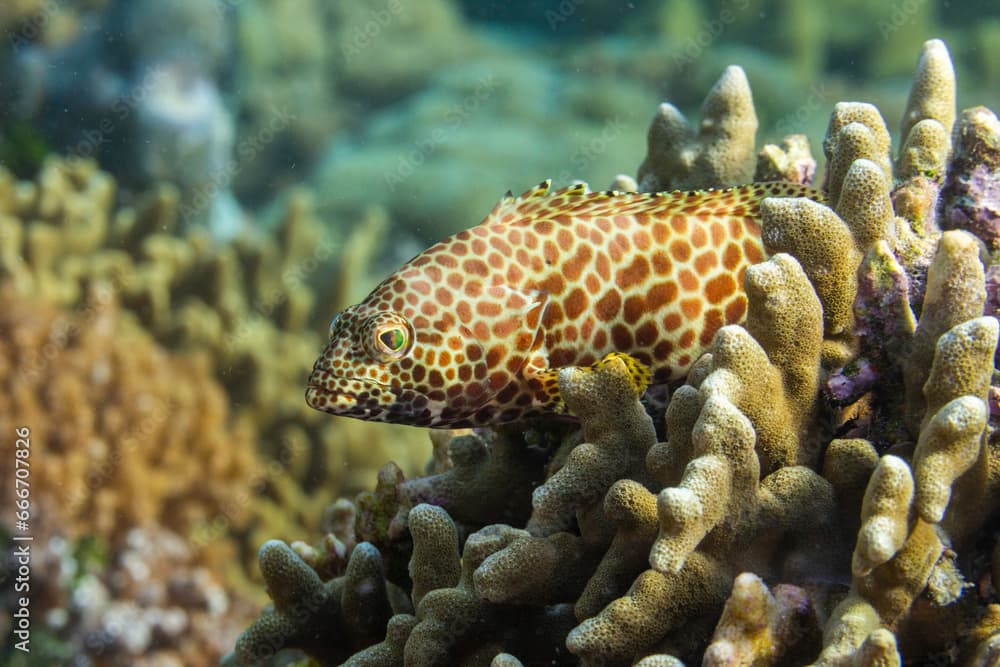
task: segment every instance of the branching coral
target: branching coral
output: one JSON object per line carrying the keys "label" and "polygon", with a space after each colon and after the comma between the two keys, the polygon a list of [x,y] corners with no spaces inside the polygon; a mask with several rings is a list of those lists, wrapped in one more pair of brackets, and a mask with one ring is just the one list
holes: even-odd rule
{"label": "branching coral", "polygon": [[701,110],[702,119],[697,135],[677,108],[667,102],[661,105],[649,129],[647,157],[639,168],[638,179],[639,190],[647,192],[732,185],[747,182],[753,173],[754,155],[754,139],[758,124],[749,83],[741,67],[731,66],[726,70],[706,97]]}
{"label": "branching coral", "polygon": [[[340,490],[356,489],[399,447],[400,461],[412,469],[417,465],[405,455],[407,434],[392,446],[369,425],[326,421],[302,403],[300,385],[322,333],[312,316],[316,301],[333,297],[312,284],[323,262],[333,262],[338,246],[311,215],[308,195],[292,194],[277,225],[275,239],[247,236],[218,245],[203,231],[180,232],[177,191],[165,185],[130,206],[120,204],[115,181],[90,161],[49,159],[33,181],[19,181],[0,168],[0,382],[4,383],[0,420],[8,429],[28,423],[36,434],[34,469],[42,483],[33,498],[48,524],[36,534],[78,543],[93,539],[116,555],[126,534],[155,522],[191,541],[194,562],[212,566],[239,598],[257,587],[250,582],[253,547],[266,537],[301,538],[322,526],[323,509]],[[337,296],[348,298],[366,261],[363,254],[353,259],[354,280],[338,280]],[[379,228],[377,215],[352,237],[356,249]],[[339,545],[344,554],[325,567],[339,573],[354,542]],[[13,473],[7,468],[0,492],[12,494]],[[248,615],[243,607],[229,612],[240,625]],[[71,595],[76,582],[66,581],[62,594]],[[199,659],[215,662],[215,652]],[[39,615],[49,608],[39,601]]]}
{"label": "branching coral", "polygon": [[[528,664],[537,659],[594,664],[677,665],[681,660],[717,664],[891,665],[938,654],[955,642],[974,665],[996,656],[996,610],[970,591],[964,581],[989,577],[981,564],[1000,553],[986,527],[1000,505],[1000,458],[991,426],[998,327],[986,289],[993,266],[979,239],[966,231],[939,232],[942,215],[993,244],[985,226],[966,223],[987,215],[978,181],[995,177],[995,117],[980,109],[959,116],[954,147],[948,135],[954,121],[954,75],[945,45],[933,40],[924,46],[903,120],[902,145],[894,159],[889,132],[877,108],[860,102],[836,105],[824,143],[826,204],[800,198],[763,201],[763,237],[771,257],[745,271],[746,325],[724,327],[670,398],[659,443],[626,358],[560,373],[560,392],[582,426],[582,439],[542,423],[517,439],[513,429],[451,438],[454,468],[423,479],[382,483],[383,548],[389,553],[413,538],[415,618],[401,615],[386,641],[368,650],[408,664]],[[728,69],[706,100],[700,139],[669,104],[662,107],[651,127],[649,152],[635,184],[640,189],[721,185],[746,176],[755,123],[748,88],[740,70]],[[808,160],[798,143],[763,150],[757,172],[805,182]],[[546,480],[511,462],[510,443],[543,442],[562,440]],[[422,500],[446,508],[461,536],[466,525],[478,529],[465,542],[457,585],[454,537],[443,511],[412,505]],[[525,496],[534,489],[533,513],[496,492]],[[424,570],[418,560],[443,553],[448,568]],[[539,637],[551,643],[548,654],[531,642]],[[427,589],[443,570],[441,588]]]}
{"label": "branching coral", "polygon": [[[733,553],[757,544],[758,549],[768,550],[759,540],[763,526],[772,533],[765,542],[802,530],[833,505],[829,485],[806,468],[794,466],[797,450],[810,451],[796,426],[800,404],[792,412],[773,409],[773,394],[769,411],[758,401],[765,393],[752,394],[744,388],[771,377],[775,391],[783,393],[782,370],[786,371],[790,394],[805,394],[807,416],[816,390],[821,323],[818,302],[796,261],[785,255],[748,270],[748,295],[753,328],[771,329],[764,342],[778,367],[770,365],[767,353],[739,327],[722,328],[717,336],[698,391],[699,410],[690,410],[675,398],[668,412],[668,442],[650,450],[649,461],[668,448],[675,428],[691,433],[690,457],[677,485],[660,491],[657,503],[660,536],[650,545],[649,559],[654,569],[641,574],[628,592],[571,633],[568,646],[587,660],[619,659],[677,628],[684,619],[717,608],[724,598],[732,571],[721,565]],[[812,332],[813,345],[792,344],[797,325]],[[599,639],[617,625],[629,628],[624,637]],[[783,328],[767,325],[774,320],[775,310],[784,311]],[[693,423],[669,415],[676,405]],[[760,469],[767,465],[773,473],[760,482]],[[667,477],[672,476],[663,464],[656,466]],[[590,419],[585,412],[580,417],[585,425]],[[619,560],[614,549],[607,553]]]}
{"label": "branching coral", "polygon": [[[706,651],[702,665],[706,667],[759,664],[801,659],[819,637],[818,622],[808,595],[803,589],[783,584],[770,591],[760,578],[750,573],[742,573],[734,580],[733,589],[720,618],[711,642]],[[788,646],[795,647],[799,655],[786,655]]]}
{"label": "branching coral", "polygon": [[471,526],[481,526],[492,521],[522,522],[530,512],[530,492],[544,477],[544,460],[525,451],[528,444],[516,428],[508,431],[482,435],[467,434],[454,437],[449,444],[449,457],[454,466],[436,475],[414,478],[403,483],[401,491],[411,503],[428,502],[443,507],[457,520]]}
{"label": "branching coral", "polygon": [[[285,544],[272,540],[261,547],[259,557],[262,573],[274,603],[274,609],[262,615],[241,636],[236,645],[236,656],[245,663],[252,663],[273,655],[279,649],[291,646],[302,647],[322,660],[340,661],[358,649],[372,645],[381,637],[391,613],[380,556],[377,549],[363,542],[353,550],[345,575],[324,584],[313,570]],[[330,629],[336,629],[340,639],[337,646],[325,641]]]}
{"label": "branching coral", "polygon": [[[401,434],[398,452],[368,424],[327,421],[302,403],[300,381],[309,368],[321,334],[313,317],[316,301],[334,296],[350,298],[352,279],[340,279],[335,296],[314,286],[322,265],[334,261],[341,240],[325,231],[312,215],[308,194],[292,193],[276,226],[276,243],[250,235],[216,246],[204,231],[176,232],[181,220],[176,190],[164,185],[131,207],[116,206],[116,183],[89,160],[49,160],[33,182],[18,181],[8,172],[0,169],[0,277],[17,292],[79,313],[91,320],[94,311],[85,299],[97,284],[121,305],[127,319],[135,319],[160,344],[185,357],[226,390],[202,402],[217,412],[225,402],[232,406],[234,427],[247,444],[235,447],[280,461],[279,469],[259,469],[245,476],[242,485],[230,487],[224,509],[202,515],[198,541],[213,542],[220,524],[236,521],[236,514],[250,508],[256,513],[251,543],[276,533],[289,538],[305,536],[290,526],[314,526],[337,487],[359,489],[388,457],[405,453],[410,434]],[[377,216],[352,236],[352,246],[380,228]],[[314,478],[318,469],[329,472],[324,480]],[[260,495],[249,508],[247,494]],[[417,464],[399,456],[410,469]],[[348,269],[358,270],[361,256]]]}
{"label": "branching coral", "polygon": [[527,527],[530,531],[544,536],[569,526],[573,510],[581,510],[599,503],[615,480],[624,478],[644,480],[643,464],[648,450],[655,442],[653,424],[637,401],[645,389],[645,383],[638,384],[630,368],[630,360],[623,358],[611,358],[601,362],[593,369],[566,368],[559,374],[560,391],[573,413],[601,415],[598,419],[588,421],[582,437],[587,441],[573,448],[562,468],[533,492],[533,512]]}
{"label": "branching coral", "polygon": [[945,228],[959,228],[972,232],[986,243],[990,251],[995,253],[1000,247],[1000,184],[1000,122],[994,112],[983,107],[976,107],[962,112],[955,130],[955,155],[942,191],[943,199],[941,226]]}

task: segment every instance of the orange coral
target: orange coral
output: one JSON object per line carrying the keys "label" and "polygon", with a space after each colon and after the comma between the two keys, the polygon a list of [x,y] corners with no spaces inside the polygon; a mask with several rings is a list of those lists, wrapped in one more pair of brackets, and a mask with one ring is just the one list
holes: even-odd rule
{"label": "orange coral", "polygon": [[[107,286],[95,286],[83,309],[68,314],[48,304],[17,295],[8,284],[0,292],[0,428],[9,433],[17,426],[30,426],[32,433],[32,478],[37,481],[34,496],[42,512],[58,514],[61,532],[74,539],[92,533],[115,541],[132,526],[154,520],[184,535],[195,523],[225,507],[260,466],[248,425],[230,423],[224,392],[202,363],[167,352],[120,310]],[[0,486],[0,493],[9,494],[13,474],[5,469]],[[245,523],[249,509],[227,510],[237,524]],[[8,467],[13,457],[6,457],[0,467]]]}

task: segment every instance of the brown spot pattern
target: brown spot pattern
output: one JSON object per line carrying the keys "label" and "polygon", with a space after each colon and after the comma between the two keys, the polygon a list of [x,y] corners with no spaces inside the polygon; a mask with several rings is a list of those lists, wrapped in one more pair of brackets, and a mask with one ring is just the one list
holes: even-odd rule
{"label": "brown spot pattern", "polygon": [[736,284],[734,278],[729,274],[721,274],[705,283],[705,295],[710,303],[714,304],[718,304],[733,293],[736,289]]}
{"label": "brown spot pattern", "polygon": [[588,304],[588,299],[583,289],[577,287],[570,292],[565,299],[565,311],[566,317],[570,320],[576,320],[586,308]]}
{"label": "brown spot pattern", "polygon": [[595,307],[595,313],[598,319],[603,322],[610,321],[616,317],[621,307],[622,302],[620,292],[616,289],[611,289],[603,297],[596,302]]}
{"label": "brown spot pattern", "polygon": [[700,315],[702,307],[702,301],[698,298],[691,298],[681,300],[681,310],[687,320],[695,320]]}
{"label": "brown spot pattern", "polygon": [[732,324],[740,322],[745,314],[747,304],[745,296],[741,295],[726,305],[725,312],[725,320],[727,324]]}
{"label": "brown spot pattern", "polygon": [[682,263],[687,262],[691,254],[691,247],[688,241],[684,239],[677,239],[670,243],[670,252],[672,257],[678,262]]}

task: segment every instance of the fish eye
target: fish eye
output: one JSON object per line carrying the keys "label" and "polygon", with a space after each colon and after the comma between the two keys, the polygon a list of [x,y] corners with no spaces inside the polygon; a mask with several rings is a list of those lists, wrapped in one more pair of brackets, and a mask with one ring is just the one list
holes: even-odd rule
{"label": "fish eye", "polygon": [[403,357],[409,350],[411,340],[409,328],[397,323],[392,323],[376,328],[374,335],[374,346],[377,358],[384,362],[392,361]]}
{"label": "fish eye", "polygon": [[332,336],[335,327],[340,317],[340,313],[335,313],[332,317],[329,324],[328,329],[328,334]]}
{"label": "fish eye", "polygon": [[407,341],[407,331],[402,327],[398,326],[394,326],[380,332],[378,335],[379,342],[386,351],[393,353],[398,351],[404,347]]}
{"label": "fish eye", "polygon": [[380,314],[370,319],[366,343],[369,353],[377,360],[383,363],[387,363],[403,358],[412,348],[414,338],[412,327],[406,319],[395,314]]}

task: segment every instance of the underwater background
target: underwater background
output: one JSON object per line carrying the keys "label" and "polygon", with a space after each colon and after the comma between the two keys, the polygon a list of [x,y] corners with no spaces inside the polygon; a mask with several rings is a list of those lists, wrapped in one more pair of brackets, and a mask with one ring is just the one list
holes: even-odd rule
{"label": "underwater background", "polygon": [[[479,222],[506,191],[521,192],[550,177],[557,188],[581,180],[600,190],[635,171],[647,152],[647,130],[660,102],[669,101],[690,119],[728,64],[745,70],[758,120],[757,147],[802,132],[819,156],[834,105],[843,100],[867,101],[882,111],[896,147],[918,57],[927,39],[944,40],[957,73],[957,107],[1000,107],[1000,3],[915,0],[893,2],[748,0],[662,2],[391,0],[2,0],[0,21],[0,532],[9,557],[0,578],[0,665],[216,665],[271,599],[258,565],[258,549],[269,540],[286,541],[325,583],[346,574],[361,537],[379,534],[390,581],[403,581],[411,543],[392,538],[400,528],[393,480],[445,471],[449,434],[331,417],[308,408],[303,399],[306,378],[325,341],[331,315],[358,301],[393,269],[435,241]],[[332,630],[331,651],[299,643],[320,664],[337,664],[384,638],[384,619],[375,634]],[[459,524],[456,545],[476,529],[496,521],[524,526],[541,474],[496,517],[485,511]],[[1000,610],[981,606],[996,615],[988,633],[964,616],[954,637],[999,636]],[[407,664],[492,664],[470,648],[461,658],[407,659]],[[956,639],[934,643],[924,654],[943,664],[961,654]],[[18,609],[30,609],[30,653],[20,649]],[[17,502],[30,487],[30,522],[22,528]],[[30,534],[30,581],[22,581],[23,540]],[[807,664],[802,647],[773,664]],[[618,664],[653,652],[643,647],[602,664]],[[1000,552],[977,550],[980,559],[1000,570]],[[994,179],[988,205],[1000,217],[1000,188]],[[544,663],[575,664],[576,657],[562,650]],[[291,650],[272,664],[307,659]],[[503,489],[504,476],[475,481]],[[976,539],[991,540],[996,520]],[[19,603],[29,582],[30,606]]]}

